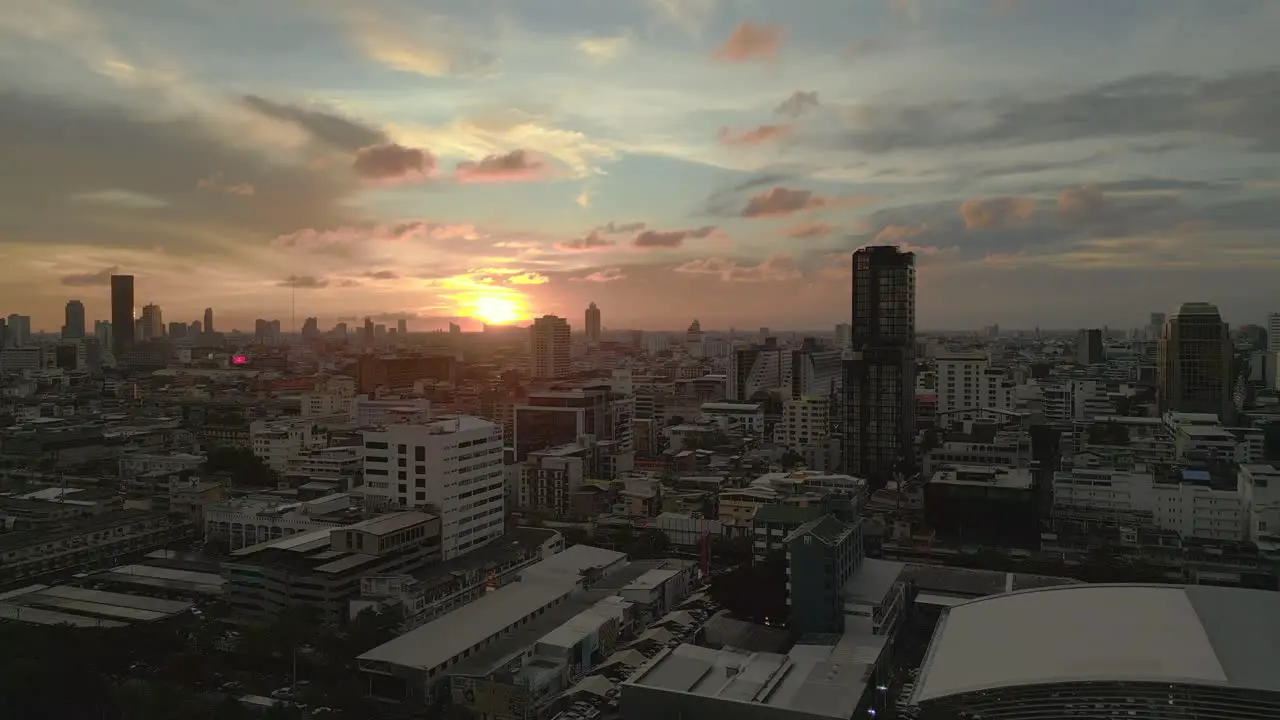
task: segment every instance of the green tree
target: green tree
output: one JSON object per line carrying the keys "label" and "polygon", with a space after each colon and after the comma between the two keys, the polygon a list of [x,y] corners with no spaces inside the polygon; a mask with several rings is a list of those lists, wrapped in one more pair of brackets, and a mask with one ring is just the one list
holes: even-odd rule
{"label": "green tree", "polygon": [[208,450],[202,470],[205,474],[230,473],[233,484],[252,487],[275,487],[280,477],[248,448],[215,446]]}

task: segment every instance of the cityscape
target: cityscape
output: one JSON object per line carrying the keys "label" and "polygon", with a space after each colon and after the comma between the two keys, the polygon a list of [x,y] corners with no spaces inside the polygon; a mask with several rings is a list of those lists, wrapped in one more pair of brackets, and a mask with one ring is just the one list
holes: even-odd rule
{"label": "cityscape", "polygon": [[511,3],[227,4],[0,0],[0,159],[0,257],[0,717],[21,720],[538,720],[1256,720],[1280,717],[1280,297],[1278,68],[1272,55],[1280,5],[1259,0],[1089,8],[1046,0],[804,0],[787,8],[724,0]]}

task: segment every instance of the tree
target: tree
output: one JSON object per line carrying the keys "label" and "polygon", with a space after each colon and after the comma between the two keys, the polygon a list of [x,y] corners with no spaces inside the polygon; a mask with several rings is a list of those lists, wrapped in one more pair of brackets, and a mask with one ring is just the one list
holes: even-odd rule
{"label": "tree", "polygon": [[781,458],[780,463],[784,470],[790,471],[804,462],[803,456],[793,450],[788,448]]}
{"label": "tree", "polygon": [[670,541],[662,531],[654,529],[646,529],[637,534],[629,543],[619,545],[631,560],[662,558],[670,552]]}
{"label": "tree", "polygon": [[275,487],[279,479],[278,475],[249,449],[236,447],[213,446],[208,450],[206,459],[202,466],[202,471],[207,474],[226,472],[231,474],[233,481],[238,484],[255,487]]}
{"label": "tree", "polygon": [[786,561],[783,553],[775,553],[769,559],[753,565],[745,565],[713,578],[709,591],[712,599],[738,618],[749,622],[779,624],[786,621],[788,610],[786,588]]}

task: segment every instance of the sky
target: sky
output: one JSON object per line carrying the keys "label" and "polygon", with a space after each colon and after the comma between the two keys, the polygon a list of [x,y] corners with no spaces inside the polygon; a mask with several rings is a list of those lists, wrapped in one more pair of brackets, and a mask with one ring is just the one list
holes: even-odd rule
{"label": "sky", "polygon": [[109,317],[109,275],[134,274],[137,303],[158,303],[166,320],[194,321],[211,305],[222,328],[317,315],[322,328],[368,316],[428,331],[455,319],[504,323],[557,313],[579,327],[588,302],[597,302],[606,328],[679,329],[697,317],[705,328],[827,328],[850,319],[850,254],[863,245],[894,244],[916,253],[920,328],[1138,326],[1185,301],[1213,301],[1232,323],[1257,322],[1280,305],[1280,1],[1264,0],[434,0],[0,0],[0,314],[31,314],[34,327],[56,331],[68,299],[81,299],[91,319]]}

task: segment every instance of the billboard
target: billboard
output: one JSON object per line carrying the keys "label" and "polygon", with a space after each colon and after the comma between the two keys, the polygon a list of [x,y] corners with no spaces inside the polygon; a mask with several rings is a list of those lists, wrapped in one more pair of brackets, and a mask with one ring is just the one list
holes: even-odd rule
{"label": "billboard", "polygon": [[239,366],[243,366],[248,364],[248,357],[243,354],[236,354],[231,357],[232,365]]}

